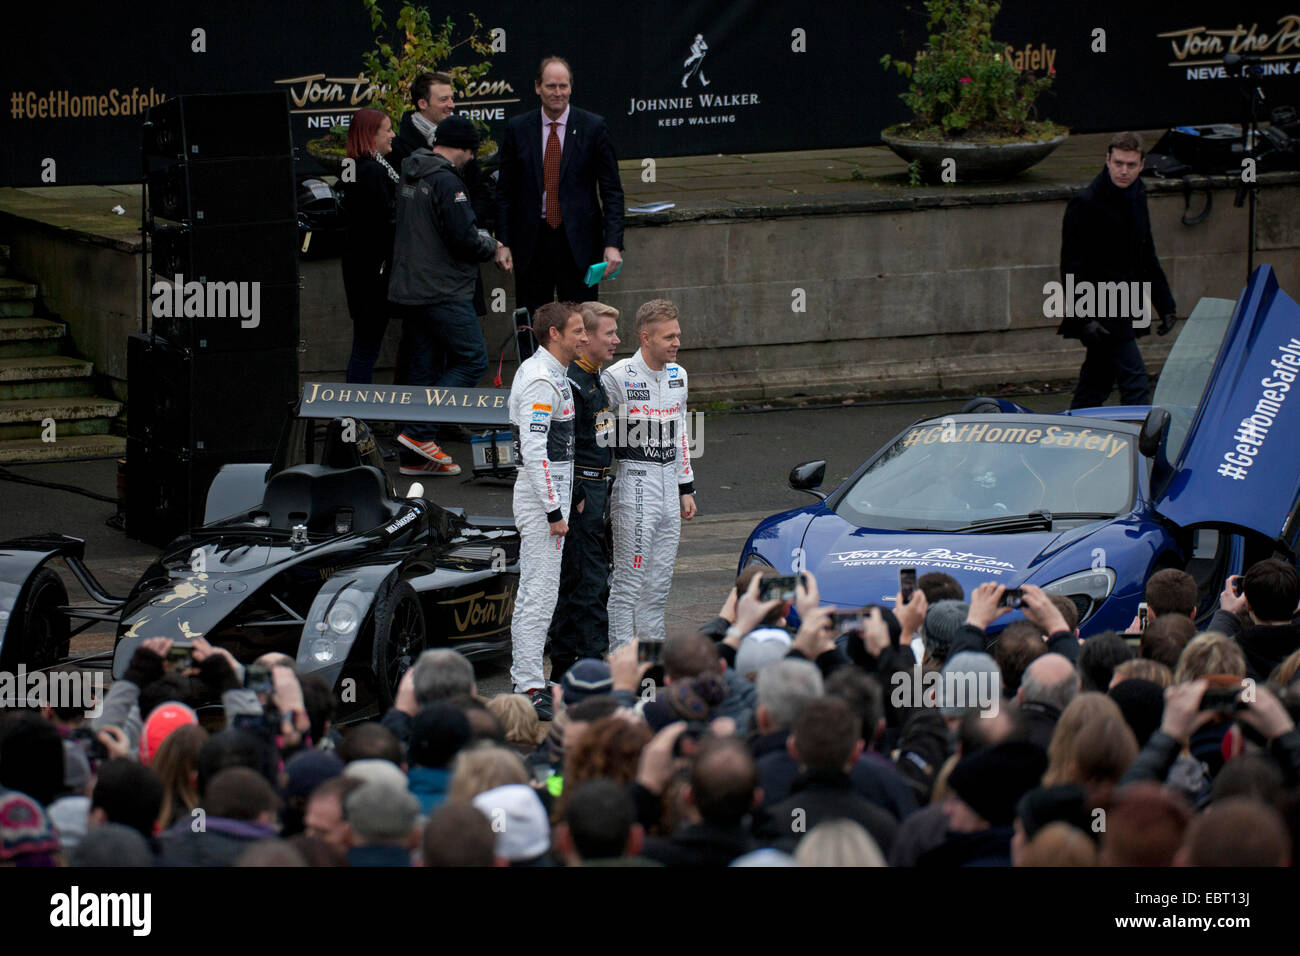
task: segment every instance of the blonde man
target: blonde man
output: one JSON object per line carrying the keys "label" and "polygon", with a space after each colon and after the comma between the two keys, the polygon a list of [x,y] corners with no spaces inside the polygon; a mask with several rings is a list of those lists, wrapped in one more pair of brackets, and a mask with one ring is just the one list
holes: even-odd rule
{"label": "blonde man", "polygon": [[572,504],[560,578],[559,599],[550,626],[552,681],[558,683],[577,659],[603,657],[609,649],[607,604],[609,593],[609,554],[607,528],[612,449],[609,439],[613,422],[610,406],[601,378],[602,367],[612,361],[618,343],[618,309],[593,300],[580,305],[588,343],[567,371],[575,406],[575,460]]}
{"label": "blonde man", "polygon": [[636,312],[635,330],[640,347],[633,356],[612,365],[602,376],[609,400],[617,415],[614,439],[615,480],[611,501],[614,565],[608,609],[611,651],[635,638],[665,640],[665,610],[679,541],[681,520],[690,520],[696,513],[693,476],[686,428],[687,374],[675,361],[682,337],[677,306],[665,299],[646,301]]}

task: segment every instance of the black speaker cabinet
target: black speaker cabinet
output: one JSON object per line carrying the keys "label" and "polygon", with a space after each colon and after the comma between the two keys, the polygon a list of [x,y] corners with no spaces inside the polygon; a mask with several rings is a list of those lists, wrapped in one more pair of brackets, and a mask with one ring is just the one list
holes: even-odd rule
{"label": "black speaker cabinet", "polygon": [[[252,288],[232,288],[230,283],[203,283],[182,289],[178,301],[174,279],[155,275],[150,302],[153,331],[173,344],[197,352],[254,351],[297,348],[300,339],[299,290],[297,284],[259,284],[255,296]],[[204,316],[184,315],[187,297],[197,301],[201,295]],[[240,309],[231,308],[237,297]],[[255,316],[245,317],[244,312],[255,312]]]}
{"label": "black speaker cabinet", "polygon": [[153,336],[138,334],[130,336],[128,344],[128,435],[151,445],[190,450],[193,456],[214,455],[225,461],[269,461],[279,440],[285,407],[298,393],[297,349],[289,348],[222,352],[189,350]]}
{"label": "black speaker cabinet", "polygon": [[156,277],[170,280],[179,274],[186,281],[257,281],[267,284],[296,284],[298,279],[298,253],[300,234],[296,218],[278,221],[224,225],[156,225],[152,235],[152,268]]}
{"label": "black speaker cabinet", "polygon": [[208,488],[224,460],[216,455],[195,454],[191,449],[171,448],[128,437],[125,497],[125,530],[129,536],[161,548],[177,537],[202,524],[204,505]]}
{"label": "black speaker cabinet", "polygon": [[149,109],[144,129],[144,150],[147,159],[162,162],[292,155],[292,135],[287,92],[265,92],[221,94],[198,94],[175,97]]}
{"label": "black speaker cabinet", "polygon": [[149,173],[150,212],[154,217],[206,225],[218,225],[292,219],[296,217],[297,193],[292,156],[286,154],[281,156],[172,163]]}

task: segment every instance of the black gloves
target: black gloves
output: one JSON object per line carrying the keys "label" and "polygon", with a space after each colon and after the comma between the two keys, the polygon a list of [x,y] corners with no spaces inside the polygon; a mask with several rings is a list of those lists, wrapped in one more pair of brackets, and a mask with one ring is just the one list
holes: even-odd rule
{"label": "black gloves", "polygon": [[1177,320],[1177,316],[1173,313],[1162,316],[1156,331],[1158,335],[1163,336],[1172,330]]}
{"label": "black gloves", "polygon": [[135,651],[122,679],[143,688],[164,676],[163,658],[149,648],[140,645]]}
{"label": "black gloves", "polygon": [[224,654],[214,653],[205,658],[198,666],[200,681],[207,685],[219,695],[228,690],[237,689],[242,686],[234,670]]}

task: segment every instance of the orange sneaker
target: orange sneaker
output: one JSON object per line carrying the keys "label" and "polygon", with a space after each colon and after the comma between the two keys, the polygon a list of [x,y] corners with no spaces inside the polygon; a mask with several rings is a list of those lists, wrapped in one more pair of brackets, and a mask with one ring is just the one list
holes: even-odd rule
{"label": "orange sneaker", "polygon": [[453,465],[453,459],[443,451],[435,441],[426,441],[422,442],[411,438],[403,432],[397,436],[398,443],[422,456],[432,462],[439,465]]}
{"label": "orange sneaker", "polygon": [[424,461],[414,465],[400,465],[400,473],[404,476],[453,476],[461,474],[461,467],[450,460],[448,464],[436,464],[431,461]]}

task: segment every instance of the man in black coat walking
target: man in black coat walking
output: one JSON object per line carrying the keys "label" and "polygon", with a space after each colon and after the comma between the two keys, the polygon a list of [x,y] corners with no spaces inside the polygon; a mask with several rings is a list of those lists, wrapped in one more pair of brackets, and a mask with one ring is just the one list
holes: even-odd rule
{"label": "man in black coat walking", "polygon": [[[1135,337],[1147,334],[1151,314],[1162,316],[1157,332],[1163,336],[1174,326],[1176,307],[1152,240],[1145,188],[1140,179],[1144,156],[1140,135],[1130,132],[1115,134],[1108,147],[1106,164],[1093,182],[1069,202],[1062,227],[1061,272],[1068,305],[1073,307],[1073,291],[1087,288],[1089,305],[1070,309],[1057,331],[1062,337],[1079,339],[1088,349],[1070,408],[1101,406],[1118,378],[1122,404],[1143,405],[1151,403],[1149,381]],[[1136,301],[1126,288],[1123,300],[1130,306],[1114,316],[1102,305],[1107,292],[1099,285],[1123,282],[1128,288],[1149,288],[1151,302]],[[1112,304],[1121,299],[1111,295]]]}

